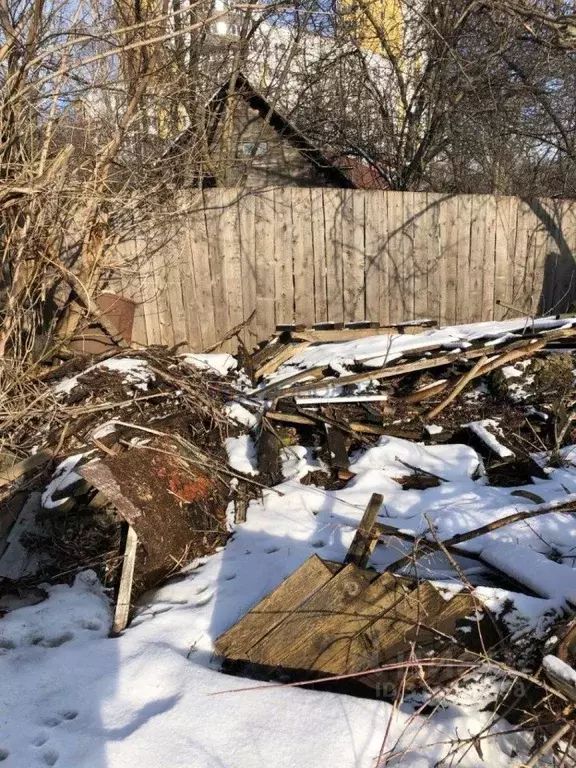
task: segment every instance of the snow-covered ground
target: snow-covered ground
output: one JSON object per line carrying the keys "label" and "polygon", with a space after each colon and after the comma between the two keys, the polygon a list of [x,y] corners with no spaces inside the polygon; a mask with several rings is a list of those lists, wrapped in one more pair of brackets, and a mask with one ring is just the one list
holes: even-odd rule
{"label": "snow-covered ground", "polygon": [[[385,496],[382,520],[405,530],[422,533],[427,527],[426,512],[443,537],[475,527],[499,515],[530,506],[531,502],[510,496],[510,489],[489,487],[472,477],[480,462],[472,449],[464,446],[419,446],[389,437],[357,458],[352,468],[357,477],[344,489],[336,492],[299,484],[309,460],[302,450],[284,460],[293,477],[249,505],[247,522],[239,527],[225,548],[160,589],[140,606],[131,627],[119,639],[106,638],[110,623],[109,601],[89,571],[78,576],[73,586],[51,586],[47,602],[10,613],[0,623],[0,753],[9,767],[56,765],[60,768],[112,768],[136,765],[145,768],[291,766],[373,766],[387,732],[385,748],[399,751],[393,765],[431,767],[450,747],[449,738],[481,732],[492,716],[458,694],[433,718],[411,717],[417,702],[408,700],[396,713],[388,703],[288,687],[273,687],[222,674],[212,655],[215,638],[315,552],[326,559],[342,559],[372,492],[377,491]],[[571,518],[553,513],[503,529],[473,543],[476,549],[497,545],[544,550],[544,540],[565,554],[576,550],[576,531]],[[518,735],[485,740],[483,764],[474,749],[467,751],[461,766],[513,766],[513,756],[530,746]],[[515,619],[521,632],[534,631],[565,604],[560,592],[547,599],[522,597]],[[423,491],[404,490],[393,480],[409,472],[399,459],[436,473],[448,481]],[[576,474],[571,468],[554,470],[549,480],[539,482],[538,493],[547,501],[576,492]],[[477,593],[497,610],[511,593],[480,586]],[[381,566],[399,556],[401,545],[376,548],[374,563]],[[435,563],[431,575],[446,577],[447,564]]]}
{"label": "snow-covered ground", "polygon": [[[309,470],[319,468],[309,449],[298,445],[283,449],[284,482],[250,504],[246,518],[220,552],[190,567],[141,602],[130,627],[118,638],[108,638],[111,621],[110,600],[91,571],[80,573],[72,586],[50,586],[47,601],[8,613],[0,622],[0,764],[13,768],[52,766],[59,768],[285,768],[371,768],[379,764],[407,768],[434,768],[442,758],[462,768],[513,768],[526,761],[532,741],[483,707],[492,696],[488,678],[471,680],[465,689],[444,690],[438,711],[426,717],[416,712],[427,696],[409,696],[397,708],[386,702],[292,687],[265,684],[223,674],[213,652],[215,639],[314,553],[331,560],[342,560],[371,495],[376,491],[385,497],[379,520],[408,533],[427,535],[431,525],[442,540],[536,505],[531,499],[512,495],[518,489],[488,486],[480,458],[472,448],[461,445],[428,446],[385,436],[374,445],[352,457],[353,479],[341,490],[329,491],[299,482]],[[573,516],[553,511],[484,535],[463,545],[467,552],[513,570],[519,581],[530,580],[537,598],[483,585],[476,587],[476,596],[497,614],[502,614],[515,636],[541,637],[570,602],[576,605],[576,527]],[[576,499],[575,448],[564,449],[565,466],[548,470],[548,476],[527,487],[546,503]],[[232,466],[248,473],[257,473],[251,436],[244,435],[226,442]],[[411,472],[407,464],[443,478],[438,487],[406,491],[397,481]],[[421,576],[454,585],[454,574],[444,557],[436,555],[421,563]],[[406,544],[395,538],[377,546],[371,563],[384,567],[406,553]],[[469,343],[479,331],[478,325],[446,330],[443,344]],[[147,370],[123,361],[117,370],[146,386]],[[327,347],[306,349],[298,365],[318,365]],[[478,561],[462,556],[461,568],[480,585]],[[357,359],[361,341],[352,353],[333,344],[334,360]],[[247,410],[231,404],[235,419],[251,428],[254,422]],[[372,341],[372,351],[381,357],[390,353],[390,344],[381,337]],[[414,346],[416,337],[405,336],[402,343]],[[470,738],[481,734],[481,751]],[[457,754],[451,739],[462,740]],[[504,331],[519,330],[517,321]],[[208,358],[200,364],[215,367]]]}

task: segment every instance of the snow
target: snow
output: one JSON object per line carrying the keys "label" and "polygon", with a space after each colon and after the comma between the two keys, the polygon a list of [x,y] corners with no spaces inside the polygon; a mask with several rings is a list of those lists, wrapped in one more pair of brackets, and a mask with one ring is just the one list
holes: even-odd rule
{"label": "snow", "polygon": [[493,419],[485,419],[480,421],[472,422],[465,424],[490,450],[502,459],[514,457],[514,453],[499,442],[489,429],[491,429],[499,434],[503,434],[497,421]]}
{"label": "snow", "polygon": [[231,355],[226,353],[200,354],[186,353],[180,357],[184,363],[200,370],[205,370],[222,375],[226,375],[230,371],[237,369],[237,360]]}
{"label": "snow", "polygon": [[[10,765],[20,768],[53,764],[60,768],[123,768],[137,764],[141,768],[255,768],[264,764],[280,768],[308,765],[320,768],[373,768],[386,736],[385,749],[400,755],[393,763],[401,768],[431,768],[451,750],[450,738],[479,734],[491,723],[492,714],[478,711],[477,702],[461,702],[455,689],[432,718],[415,715],[416,705],[407,700],[395,711],[389,703],[300,688],[272,686],[222,674],[213,653],[216,638],[315,552],[328,559],[342,559],[373,489],[384,484],[399,487],[377,470],[365,469],[346,490],[329,492],[289,479],[273,491],[250,503],[247,518],[224,549],[192,567],[141,601],[131,627],[118,639],[105,638],[110,622],[108,600],[90,572],[78,576],[73,586],[48,587],[49,597],[45,603],[14,611],[0,624],[0,749]],[[483,741],[485,763],[498,768],[513,768],[512,756],[526,757],[530,744],[522,734],[496,735],[510,726],[504,719],[494,727],[495,737]],[[456,450],[459,460],[444,457],[444,468],[459,465],[461,476],[468,476],[467,451]],[[473,749],[457,755],[461,768],[480,768],[481,762]]]}
{"label": "snow", "polygon": [[229,418],[238,424],[246,426],[251,429],[259,423],[258,417],[239,403],[237,402],[232,402],[225,405],[224,409]]}
{"label": "snow", "polygon": [[496,541],[483,548],[481,553],[483,560],[502,570],[539,595],[546,598],[566,600],[576,607],[576,569],[564,564],[557,563],[547,558],[544,554],[536,552],[525,546],[502,543]]}
{"label": "snow", "polygon": [[546,655],[543,659],[542,665],[545,671],[550,673],[552,677],[562,681],[576,689],[576,670],[554,655]]}
{"label": "snow", "polygon": [[[450,352],[465,348],[474,342],[484,340],[488,346],[500,343],[527,329],[533,329],[540,332],[568,327],[576,324],[576,318],[566,318],[558,320],[551,318],[539,318],[533,321],[529,318],[520,318],[513,320],[494,322],[484,322],[426,330],[418,334],[378,335],[347,342],[312,346],[292,358],[289,363],[293,373],[299,369],[338,364],[347,367],[362,361],[364,366],[377,368],[398,359],[408,352],[419,350],[434,349],[439,346]],[[287,366],[282,366],[277,373],[281,377]]]}
{"label": "snow", "polygon": [[68,501],[68,497],[64,497],[60,499],[52,500],[53,493],[64,490],[65,488],[82,479],[80,475],[73,471],[86,454],[80,453],[69,457],[59,464],[44,491],[41,498],[42,506],[46,509],[51,509],[59,507]]}
{"label": "snow", "polygon": [[[526,761],[532,741],[482,707],[492,701],[503,679],[481,675],[467,689],[444,687],[440,706],[430,718],[418,715],[418,707],[432,697],[430,690],[407,698],[395,708],[383,700],[371,700],[289,686],[274,686],[224,674],[214,652],[214,640],[313,554],[328,560],[342,561],[373,492],[385,497],[378,520],[412,535],[447,539],[523,510],[538,510],[534,502],[511,494],[518,489],[488,486],[479,454],[466,445],[427,445],[385,436],[351,456],[352,479],[338,491],[301,484],[305,475],[322,467],[312,448],[297,445],[281,449],[283,482],[250,502],[245,523],[233,526],[232,503],[228,511],[234,534],[221,551],[190,566],[140,601],[132,624],[119,638],[109,639],[110,599],[89,570],[77,576],[72,585],[46,586],[47,601],[13,611],[0,621],[0,758],[15,768],[52,765],[58,768],[255,768],[263,764],[279,768],[309,765],[318,768],[376,768],[380,752],[396,755],[386,763],[401,768],[433,768],[453,750],[451,739],[482,734],[490,727],[494,738],[482,739],[483,758],[472,748],[452,751],[448,761],[465,768],[511,768]],[[493,611],[519,640],[546,638],[555,619],[576,599],[576,528],[573,515],[550,511],[463,543],[458,563],[470,578],[488,570],[472,554],[513,576],[538,596],[530,596],[490,586],[477,586],[474,592],[480,604]],[[528,320],[428,330],[416,336],[375,337],[350,343],[312,346],[272,376],[280,380],[324,359],[340,374],[357,359],[374,366],[413,349],[440,343],[447,349],[463,348],[481,338],[491,344],[524,329]],[[550,467],[547,477],[525,487],[553,506],[576,499],[576,466]],[[443,553],[433,553],[410,567],[432,580],[448,600],[461,586]],[[258,475],[255,439],[249,434],[227,438],[225,446],[232,470],[251,476]],[[76,479],[80,453],[60,463],[44,494],[47,506],[60,504],[51,497]],[[376,547],[370,563],[381,570],[406,553],[408,544],[390,535]],[[128,358],[116,368],[132,386],[147,386],[154,377],[144,361]],[[184,362],[224,374],[232,369],[226,355],[185,355]],[[404,489],[398,481],[419,470],[440,477],[440,485],[422,490]],[[239,400],[225,407],[232,420],[252,430],[259,420]],[[501,450],[495,422],[483,421],[475,424]],[[537,320],[538,330],[563,326],[569,321]],[[576,461],[576,446],[561,449],[566,461]],[[429,424],[428,435],[440,434],[440,428]],[[553,671],[562,663],[546,656]]]}
{"label": "snow", "polygon": [[242,435],[238,437],[230,437],[225,440],[225,446],[228,456],[228,460],[231,468],[238,472],[249,475],[258,475],[258,470],[257,463],[256,446],[253,439],[248,435]]}
{"label": "snow", "polygon": [[141,390],[146,391],[151,383],[155,380],[155,375],[150,369],[146,360],[140,359],[136,357],[115,357],[108,360],[102,361],[85,369],[82,373],[72,377],[65,378],[54,387],[55,394],[68,394],[78,385],[80,378],[94,371],[103,369],[116,372],[123,374],[122,382]]}

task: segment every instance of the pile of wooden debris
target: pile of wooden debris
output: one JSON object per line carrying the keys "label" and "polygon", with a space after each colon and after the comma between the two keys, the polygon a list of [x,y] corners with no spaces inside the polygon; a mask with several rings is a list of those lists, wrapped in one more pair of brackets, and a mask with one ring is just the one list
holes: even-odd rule
{"label": "pile of wooden debris", "polygon": [[471,445],[483,456],[491,483],[510,486],[544,475],[530,454],[536,449],[556,451],[572,437],[574,368],[573,351],[576,347],[576,324],[573,318],[547,318],[528,323],[524,320],[437,329],[431,321],[383,327],[319,327],[279,327],[277,333],[244,363],[254,386],[248,398],[263,414],[259,453],[263,476],[280,479],[279,452],[287,439],[283,426],[295,432],[297,442],[311,442],[317,448],[322,443],[328,486],[349,478],[348,467],[350,453],[386,435],[429,444],[460,443]]}
{"label": "pile of wooden debris", "polygon": [[214,552],[229,536],[226,514],[229,501],[247,494],[254,483],[240,477],[230,488],[235,474],[226,464],[225,439],[239,430],[224,410],[228,386],[217,376],[186,364],[186,358],[159,347],[146,350],[109,352],[92,359],[80,358],[48,371],[40,382],[36,381],[35,397],[17,420],[11,414],[4,420],[0,475],[0,591],[6,607],[22,604],[14,596],[15,586],[25,601],[39,595],[36,585],[43,582],[71,581],[79,570],[92,567],[106,587],[116,592],[117,611],[115,630],[125,627],[131,600],[195,559]]}
{"label": "pile of wooden debris", "polygon": [[[483,459],[477,469],[491,486],[525,486],[547,477],[545,466],[534,457],[538,451],[561,462],[563,447],[573,442],[575,318],[549,318],[439,329],[430,322],[385,327],[282,327],[252,355],[242,349],[237,360],[228,355],[183,355],[167,349],[119,350],[88,359],[81,357],[43,372],[3,407],[0,425],[2,437],[0,541],[0,610],[42,598],[39,582],[71,579],[81,568],[94,568],[105,585],[116,592],[115,632],[124,629],[135,597],[198,558],[214,552],[230,535],[231,521],[244,522],[249,500],[285,480],[285,451],[294,445],[314,455],[318,467],[299,481],[336,493],[353,480],[353,457],[387,437],[430,446],[455,444],[472,446]],[[447,599],[438,585],[402,572],[405,565],[427,554],[441,552],[459,575],[458,557],[471,555],[459,546],[506,525],[550,512],[574,514],[576,500],[550,506],[537,493],[524,489],[513,492],[537,507],[442,540],[432,529],[420,536],[376,520],[383,498],[374,495],[344,563],[313,557],[217,640],[216,649],[232,669],[268,676],[273,672],[313,681],[353,676],[360,686],[390,689],[437,685],[478,664],[492,648],[508,647],[510,633],[478,601],[472,584],[462,575],[458,593]],[[407,471],[396,479],[403,489],[422,491],[448,482],[441,474],[397,459]],[[379,572],[368,566],[375,544],[393,539],[402,541],[409,550]],[[227,449],[231,441],[240,439],[256,447],[255,469],[248,474],[234,466]],[[528,585],[491,565],[492,572],[508,587],[531,593]],[[406,659],[419,658],[419,667],[407,673]],[[574,628],[565,644],[571,654]],[[422,657],[434,660],[424,672]]]}

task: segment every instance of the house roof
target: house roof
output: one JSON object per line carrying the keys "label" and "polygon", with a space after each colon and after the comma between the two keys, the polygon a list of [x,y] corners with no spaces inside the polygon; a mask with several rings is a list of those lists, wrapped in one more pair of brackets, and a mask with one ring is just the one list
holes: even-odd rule
{"label": "house roof", "polygon": [[332,158],[332,163],[336,166],[347,176],[357,189],[370,190],[389,190],[390,186],[376,167],[370,165],[365,161],[358,157],[349,156],[345,155]]}
{"label": "house roof", "polygon": [[343,188],[356,188],[356,183],[338,165],[333,162],[278,111],[271,104],[263,95],[254,88],[243,73],[239,73],[227,80],[218,90],[212,101],[214,119],[209,132],[209,143],[213,140],[219,123],[225,109],[228,98],[231,92],[241,96],[273,129],[295,148],[331,183]]}

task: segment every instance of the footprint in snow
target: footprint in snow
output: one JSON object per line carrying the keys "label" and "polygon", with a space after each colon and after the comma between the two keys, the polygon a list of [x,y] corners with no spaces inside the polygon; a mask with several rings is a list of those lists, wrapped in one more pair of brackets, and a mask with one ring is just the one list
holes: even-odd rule
{"label": "footprint in snow", "polygon": [[200,598],[195,601],[194,607],[201,607],[207,605],[213,598],[214,593],[210,592],[202,591]]}
{"label": "footprint in snow", "polygon": [[48,735],[42,732],[41,732],[37,734],[37,735],[32,741],[32,745],[36,747],[40,747],[44,745],[48,740]]}
{"label": "footprint in snow", "polygon": [[4,761],[5,760],[9,757],[9,753],[10,754],[8,750],[0,748],[0,762]]}
{"label": "footprint in snow", "polygon": [[47,717],[43,720],[43,724],[47,727],[53,728],[59,726],[63,720],[67,721],[71,721],[75,719],[78,715],[78,711],[70,709],[72,710],[63,710],[53,715]]}
{"label": "footprint in snow", "polygon": [[59,758],[59,753],[54,749],[50,748],[43,751],[42,754],[43,761],[46,765],[50,766],[54,766],[57,762]]}
{"label": "footprint in snow", "polygon": [[280,549],[279,547],[273,547],[275,546],[265,549],[265,553],[268,554],[272,554],[277,552],[281,550]]}
{"label": "footprint in snow", "polygon": [[71,631],[55,637],[50,638],[46,638],[43,636],[34,637],[31,642],[32,645],[36,645],[48,648],[56,648],[72,640],[74,636]]}
{"label": "footprint in snow", "polygon": [[102,623],[98,621],[92,620],[82,620],[78,622],[78,626],[84,629],[94,631],[100,630],[102,627]]}

